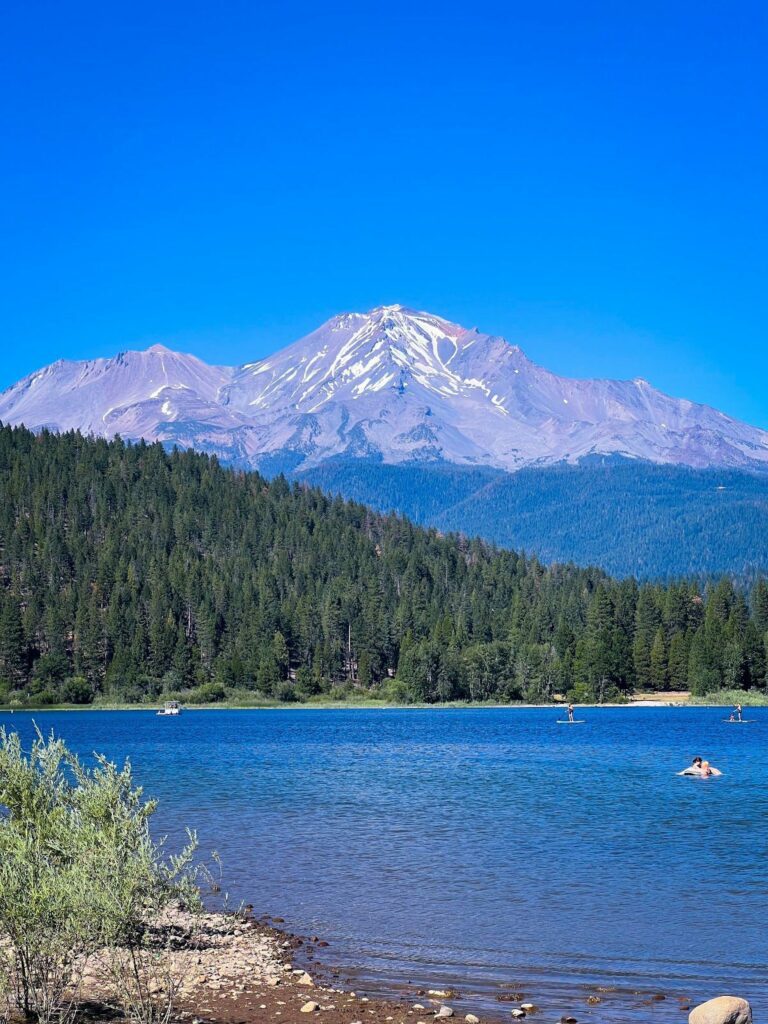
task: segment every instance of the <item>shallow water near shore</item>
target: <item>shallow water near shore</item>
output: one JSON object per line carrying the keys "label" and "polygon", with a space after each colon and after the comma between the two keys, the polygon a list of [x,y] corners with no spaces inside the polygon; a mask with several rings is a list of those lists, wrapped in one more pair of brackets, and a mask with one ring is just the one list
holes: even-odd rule
{"label": "shallow water near shore", "polygon": [[[119,761],[128,756],[146,792],[161,799],[156,826],[177,843],[186,824],[198,830],[202,851],[218,850],[230,899],[285,919],[286,929],[327,939],[321,960],[368,992],[398,993],[408,983],[426,989],[458,988],[468,1009],[500,1016],[511,1004],[497,1001],[506,986],[542,1008],[541,1019],[557,1019],[563,1013],[594,1022],[686,1021],[678,996],[696,1002],[727,991],[751,999],[756,1020],[768,1019],[766,855],[768,851],[768,709],[747,709],[753,725],[729,725],[722,708],[608,708],[584,710],[584,726],[559,726],[557,709],[482,709],[202,711],[165,719],[146,711],[0,713],[0,723],[31,738],[33,718],[45,733],[52,729],[86,758],[96,749]],[[696,753],[708,758],[725,774],[705,781],[675,775]],[[592,1007],[585,1000],[594,993],[603,1001]]]}

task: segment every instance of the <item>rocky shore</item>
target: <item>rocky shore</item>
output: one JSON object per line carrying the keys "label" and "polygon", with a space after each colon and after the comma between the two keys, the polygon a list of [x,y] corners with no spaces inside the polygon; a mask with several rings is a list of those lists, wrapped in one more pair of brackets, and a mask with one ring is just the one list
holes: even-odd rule
{"label": "rocky shore", "polygon": [[[601,989],[574,999],[574,1012],[555,1016],[527,1001],[524,993],[508,991],[498,994],[498,1012],[470,1008],[458,992],[450,990],[413,990],[396,999],[370,998],[362,992],[340,988],[337,972],[320,967],[316,958],[328,944],[317,937],[303,939],[281,930],[281,918],[257,919],[248,914],[234,915],[207,913],[196,924],[198,939],[194,950],[182,947],[177,951],[176,971],[180,980],[174,1019],[189,1024],[303,1024],[315,1017],[324,1024],[425,1024],[450,1018],[470,1024],[530,1018],[551,1024],[585,1024],[598,1010],[609,1011],[617,990]],[[636,993],[639,1008],[645,1006],[648,1020],[678,1020],[692,1024],[753,1024],[749,1003],[734,997],[721,997],[694,1008],[683,998],[666,1000],[662,994]],[[652,1008],[664,1014],[658,1018]]]}
{"label": "rocky shore", "polygon": [[[321,1017],[324,1024],[427,1024],[430,1017],[466,1019],[467,1024],[479,1024],[480,1018],[472,1014],[459,1015],[439,995],[426,993],[422,1003],[374,998],[337,987],[306,969],[315,956],[314,951],[328,945],[318,938],[306,940],[290,935],[279,929],[280,920],[267,921],[207,913],[200,924],[203,941],[193,957],[179,991],[177,1018],[201,1024],[304,1024],[313,1017]],[[181,950],[178,957],[189,955]]]}
{"label": "rocky shore", "polygon": [[[573,995],[574,1012],[554,1012],[552,1006],[537,1006],[507,986],[497,994],[498,1010],[475,1006],[472,1013],[471,1000],[454,990],[423,990],[407,985],[400,998],[370,997],[363,992],[340,987],[338,971],[321,967],[315,957],[328,944],[318,937],[303,939],[281,930],[279,918],[256,919],[250,913],[189,915],[177,909],[162,924],[161,970],[142,979],[142,991],[161,1012],[137,1018],[180,1024],[307,1024],[315,1017],[318,1024],[433,1024],[453,1019],[458,1024],[495,1024],[528,1018],[545,1024],[578,1024],[612,1020],[616,1009],[624,1020],[628,997],[634,996],[632,1019],[651,1022],[686,1021],[690,1024],[753,1024],[749,1002],[734,996],[719,996],[693,1008],[686,999],[603,987]],[[114,951],[106,949],[86,965],[74,996],[90,1022],[124,1017],[115,1003],[114,976],[108,966],[114,959]]]}
{"label": "rocky shore", "polygon": [[[467,1024],[525,1018],[539,1009],[521,994],[508,991],[500,994],[498,1013],[471,1012],[457,991],[413,989],[398,999],[370,997],[363,992],[339,987],[338,972],[320,966],[316,957],[328,944],[316,936],[306,939],[290,935],[279,927],[283,922],[278,918],[256,919],[249,915],[208,914],[194,924],[198,938],[193,952],[183,945],[173,954],[176,961],[173,972],[180,979],[174,1018],[193,1024],[307,1024],[315,1016],[325,1024],[422,1024],[451,1018]],[[577,1024],[577,1016],[559,1017],[563,1024]],[[597,995],[586,1002],[600,1003]],[[455,998],[461,1009],[450,1004]]]}

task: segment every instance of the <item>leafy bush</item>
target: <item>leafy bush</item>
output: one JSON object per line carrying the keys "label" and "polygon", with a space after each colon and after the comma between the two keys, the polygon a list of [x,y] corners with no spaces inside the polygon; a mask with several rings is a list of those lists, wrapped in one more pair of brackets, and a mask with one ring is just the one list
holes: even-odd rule
{"label": "leafy bush", "polygon": [[116,972],[114,981],[123,980],[118,992],[131,1017],[147,1022],[166,1014],[175,990],[165,988],[162,1011],[148,1014],[146,1004],[134,994],[141,985],[148,937],[158,917],[180,902],[194,910],[200,905],[192,859],[196,845],[194,837],[178,857],[167,857],[150,836],[149,820],[157,804],[143,801],[141,789],[134,787],[129,763],[120,769],[99,755],[94,768],[85,768],[61,741],[39,735],[26,755],[17,734],[0,730],[0,933],[6,955],[0,962],[0,992],[5,987],[18,1010],[42,1023],[68,1021],[75,1012],[84,971],[98,950],[117,950],[132,970]]}
{"label": "leafy bush", "polygon": [[299,700],[296,690],[290,682],[285,681],[277,684],[274,688],[274,695],[277,700],[283,703],[291,703]]}
{"label": "leafy bush", "polygon": [[408,704],[413,702],[412,696],[406,683],[399,679],[394,678],[385,680],[381,685],[377,694],[382,699],[389,702],[400,704]]}
{"label": "leafy bush", "polygon": [[76,704],[89,704],[93,699],[93,692],[91,686],[83,676],[73,676],[65,679],[62,689],[62,697],[65,702]]}
{"label": "leafy bush", "polygon": [[210,682],[204,684],[189,692],[188,698],[188,702],[194,704],[200,704],[217,703],[225,700],[227,696],[227,692],[225,688],[222,684],[215,682]]}
{"label": "leafy bush", "polygon": [[62,699],[60,693],[54,688],[46,687],[39,690],[31,690],[28,700],[31,705],[40,707],[54,705],[60,703]]}

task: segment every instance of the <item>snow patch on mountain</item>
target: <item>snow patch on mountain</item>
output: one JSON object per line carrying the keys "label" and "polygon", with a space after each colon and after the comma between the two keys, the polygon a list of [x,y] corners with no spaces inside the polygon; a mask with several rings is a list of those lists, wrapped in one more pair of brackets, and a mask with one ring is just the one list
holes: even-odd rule
{"label": "snow patch on mountain", "polygon": [[292,455],[306,468],[339,457],[367,458],[386,462],[439,461],[514,470],[523,466],[573,462],[594,454],[614,454],[661,463],[701,466],[768,467],[768,434],[705,406],[663,395],[646,381],[580,380],[560,377],[531,362],[517,345],[396,304],[334,317],[311,334],[267,358],[235,368],[211,366],[157,344],[143,352],[124,352],[112,358],[79,362],[61,361],[32,374],[0,395],[0,421],[56,430],[78,429],[89,434],[158,440],[213,452],[238,465],[257,466],[266,458]]}

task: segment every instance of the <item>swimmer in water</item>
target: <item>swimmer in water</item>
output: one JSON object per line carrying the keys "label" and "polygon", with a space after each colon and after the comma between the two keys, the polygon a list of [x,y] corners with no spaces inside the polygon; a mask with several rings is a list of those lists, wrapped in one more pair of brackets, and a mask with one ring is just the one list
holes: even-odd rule
{"label": "swimmer in water", "polygon": [[720,770],[711,766],[708,761],[699,756],[695,756],[690,767],[678,774],[685,775],[692,775],[706,778],[723,775]]}

